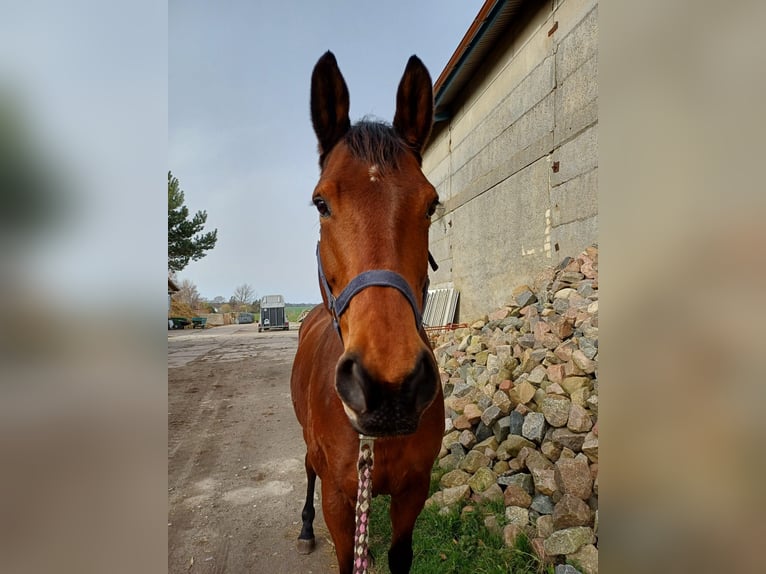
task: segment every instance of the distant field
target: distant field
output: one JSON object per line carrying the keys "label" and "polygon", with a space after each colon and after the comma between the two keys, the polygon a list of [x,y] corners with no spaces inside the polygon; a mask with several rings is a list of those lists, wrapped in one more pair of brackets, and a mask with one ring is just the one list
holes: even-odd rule
{"label": "distant field", "polygon": [[[315,305],[306,305],[300,306],[286,305],[285,307],[287,315],[287,320],[292,323],[297,321],[297,319],[304,310],[313,308]],[[260,321],[260,313],[254,313],[255,321],[258,322]]]}
{"label": "distant field", "polygon": [[290,322],[295,322],[299,316],[304,310],[313,308],[313,305],[299,306],[294,306],[287,305],[286,310],[289,323]]}

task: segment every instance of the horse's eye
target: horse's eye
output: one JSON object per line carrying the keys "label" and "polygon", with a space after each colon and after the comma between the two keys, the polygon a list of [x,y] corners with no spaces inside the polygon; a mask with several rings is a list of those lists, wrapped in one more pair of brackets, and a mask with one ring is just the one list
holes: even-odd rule
{"label": "horse's eye", "polygon": [[429,218],[433,216],[440,204],[438,200],[435,200],[430,206],[427,213],[427,217]]}
{"label": "horse's eye", "polygon": [[313,199],[313,203],[317,209],[321,217],[328,217],[330,214],[329,206],[327,204],[321,197],[316,197]]}

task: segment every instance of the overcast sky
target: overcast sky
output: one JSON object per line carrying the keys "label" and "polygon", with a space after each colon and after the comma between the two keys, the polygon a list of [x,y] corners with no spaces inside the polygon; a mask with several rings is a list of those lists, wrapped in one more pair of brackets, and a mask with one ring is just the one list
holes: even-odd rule
{"label": "overcast sky", "polygon": [[393,119],[396,89],[409,56],[416,53],[426,64],[435,82],[481,7],[483,0],[373,1],[320,1],[282,2],[170,0],[169,7],[169,91],[168,110],[169,168],[180,181],[190,211],[207,210],[206,230],[218,228],[218,244],[208,255],[179,272],[179,278],[194,281],[201,295],[210,299],[220,295],[228,299],[238,285],[249,283],[259,296],[282,293],[288,302],[320,302],[314,251],[318,235],[318,217],[309,200],[318,176],[316,145],[309,114],[310,74],[318,58],[328,49],[334,52],[349,88],[352,122],[370,113],[389,122]]}

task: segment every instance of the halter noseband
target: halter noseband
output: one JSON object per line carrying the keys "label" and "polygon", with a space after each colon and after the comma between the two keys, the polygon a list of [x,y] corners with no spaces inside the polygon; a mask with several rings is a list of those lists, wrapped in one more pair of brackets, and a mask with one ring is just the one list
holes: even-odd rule
{"label": "halter noseband", "polygon": [[[347,308],[352,298],[362,290],[372,286],[382,286],[395,288],[403,294],[409,303],[413,311],[417,328],[420,329],[422,325],[422,316],[411,288],[403,276],[393,271],[376,269],[363,272],[352,279],[345,287],[337,298],[333,294],[323,270],[318,241],[316,252],[320,287],[326,297],[328,309],[333,319],[333,326],[342,340],[339,319]],[[422,306],[425,310],[428,293],[429,280],[427,277],[422,293]],[[429,251],[429,262],[435,271],[438,267]]]}

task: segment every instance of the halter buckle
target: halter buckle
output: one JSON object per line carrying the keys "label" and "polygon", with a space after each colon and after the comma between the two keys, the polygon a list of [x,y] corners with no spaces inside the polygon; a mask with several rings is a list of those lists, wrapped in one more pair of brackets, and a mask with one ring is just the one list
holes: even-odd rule
{"label": "halter buckle", "polygon": [[361,452],[367,446],[371,452],[373,452],[374,446],[374,442],[376,437],[359,434],[359,438],[360,444],[359,451]]}

